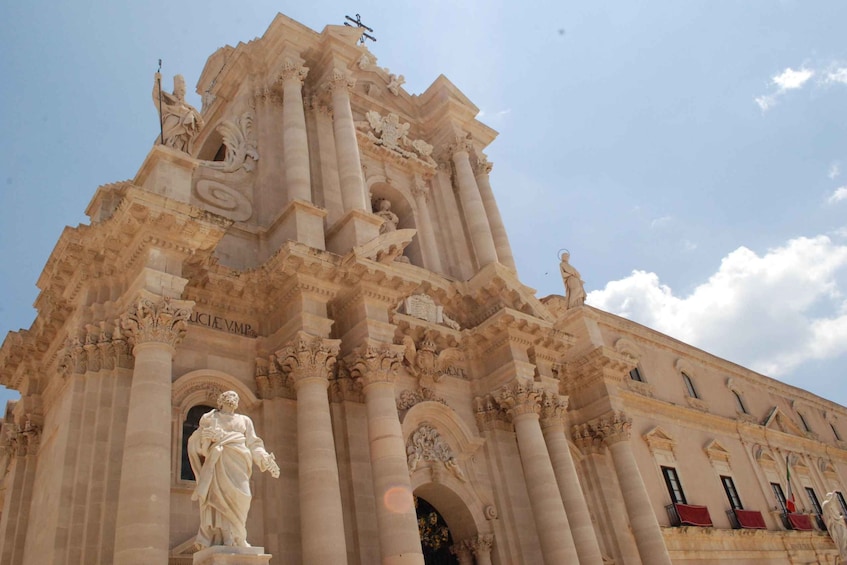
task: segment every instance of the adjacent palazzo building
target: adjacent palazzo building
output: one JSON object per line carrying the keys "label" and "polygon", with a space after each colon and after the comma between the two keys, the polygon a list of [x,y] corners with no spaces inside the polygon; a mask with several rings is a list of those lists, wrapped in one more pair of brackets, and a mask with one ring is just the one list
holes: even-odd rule
{"label": "adjacent palazzo building", "polygon": [[21,392],[21,399],[7,405],[2,431],[0,561],[5,564],[190,564],[200,515],[191,497],[194,479],[184,451],[187,438],[221,391],[234,390],[282,469],[279,480],[256,472],[247,539],[273,555],[272,564],[508,564],[836,563],[837,551],[818,518],[825,494],[847,492],[847,411],[839,405],[745,369],[627,320],[582,304],[576,295],[540,298],[517,277],[507,234],[494,200],[485,149],[497,133],[475,119],[478,109],[443,75],[421,94],[413,95],[358,42],[357,28],[328,25],[320,34],[279,14],[262,37],[212,54],[200,78],[201,112],[184,103],[180,84],[163,98],[164,132],[132,180],[99,187],[86,211],[91,223],[65,229],[38,280],[37,315],[30,329],[8,334],[0,350],[0,383]]}

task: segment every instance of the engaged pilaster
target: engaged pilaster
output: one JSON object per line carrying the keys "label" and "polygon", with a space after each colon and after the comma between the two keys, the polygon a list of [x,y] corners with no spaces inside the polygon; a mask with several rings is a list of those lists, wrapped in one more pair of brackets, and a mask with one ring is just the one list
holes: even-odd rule
{"label": "engaged pilaster", "polygon": [[472,242],[480,268],[498,260],[489,222],[475,178],[471,165],[469,153],[472,149],[472,142],[466,138],[460,138],[452,148],[452,160],[455,167],[460,196]]}
{"label": "engaged pilaster", "polygon": [[602,439],[609,448],[622,493],[630,524],[643,563],[671,565],[670,557],[638,467],[629,441],[631,433],[631,419],[619,412],[614,412],[590,424],[595,434]]}
{"label": "engaged pilaster", "polygon": [[489,174],[493,166],[484,156],[480,156],[477,161],[475,169],[475,177],[482,201],[488,220],[498,260],[503,265],[515,270],[515,264],[507,234],[490,182]]}
{"label": "engaged pilaster", "polygon": [[602,565],[602,556],[591,518],[565,433],[565,422],[567,406],[567,399],[545,390],[541,401],[540,422],[570,527],[580,564],[593,564]]}
{"label": "engaged pilaster", "polygon": [[512,420],[515,430],[531,506],[537,527],[543,555],[546,563],[574,563],[579,562],[562,500],[557,484],[553,467],[539,422],[541,391],[534,386],[532,382],[517,379],[500,389],[496,397],[498,402],[508,413]]}
{"label": "engaged pilaster", "polygon": [[367,412],[369,442],[381,555],[383,565],[420,564],[424,563],[402,431],[396,406],[394,387],[397,371],[403,358],[404,346],[368,341],[345,359],[351,375],[362,382]]}
{"label": "engaged pilaster", "polygon": [[169,549],[171,424],[171,400],[172,362],[175,348],[185,333],[187,322],[194,304],[190,301],[163,299],[146,292],[133,304],[121,323],[134,342],[133,353],[135,359],[128,411],[119,494],[115,546],[115,562],[128,565],[142,565],[167,562]]}
{"label": "engaged pilaster", "polygon": [[301,331],[291,343],[276,353],[277,361],[294,385],[297,396],[297,429],[299,486],[301,521],[302,562],[306,564],[347,563],[347,558],[338,470],[327,390],[330,374],[335,364],[341,340],[322,339]]}

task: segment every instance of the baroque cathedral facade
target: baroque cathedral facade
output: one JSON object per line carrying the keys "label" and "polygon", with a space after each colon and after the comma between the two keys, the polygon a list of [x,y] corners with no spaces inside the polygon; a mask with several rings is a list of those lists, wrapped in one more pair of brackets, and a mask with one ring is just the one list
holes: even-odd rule
{"label": "baroque cathedral facade", "polygon": [[479,109],[442,75],[419,96],[403,90],[403,77],[378,66],[354,27],[328,26],[319,33],[279,14],[261,38],[214,52],[200,77],[201,112],[186,104],[180,79],[168,94],[157,80],[153,96],[162,116],[163,134],[131,181],[100,186],[86,211],[91,223],[64,230],[38,281],[37,316],[30,329],[9,333],[0,349],[0,384],[21,392],[6,408],[0,440],[0,562],[7,564],[192,564],[199,518],[185,443],[222,391],[233,390],[280,467],[279,478],[253,473],[248,542],[263,547],[272,564],[539,564],[838,563],[839,553],[823,517],[824,500],[847,513],[847,411],[845,407],[761,375],[625,319],[587,306],[577,272],[562,258],[566,295],[540,298],[517,277],[509,242],[490,184],[491,165],[484,152],[497,133],[475,119]]}

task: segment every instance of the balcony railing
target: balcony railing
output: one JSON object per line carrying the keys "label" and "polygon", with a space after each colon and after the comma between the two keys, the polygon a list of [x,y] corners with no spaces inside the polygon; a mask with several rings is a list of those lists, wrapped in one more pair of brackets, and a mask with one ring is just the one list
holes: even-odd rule
{"label": "balcony railing", "polygon": [[684,525],[690,526],[709,527],[714,527],[707,507],[703,506],[675,503],[666,506],[671,525],[676,527]]}
{"label": "balcony railing", "polygon": [[809,515],[804,513],[794,513],[782,512],[781,517],[784,525],[786,529],[802,531],[811,531],[814,529]]}
{"label": "balcony railing", "polygon": [[754,510],[733,509],[726,512],[733,529],[766,529],[766,525],[762,513]]}

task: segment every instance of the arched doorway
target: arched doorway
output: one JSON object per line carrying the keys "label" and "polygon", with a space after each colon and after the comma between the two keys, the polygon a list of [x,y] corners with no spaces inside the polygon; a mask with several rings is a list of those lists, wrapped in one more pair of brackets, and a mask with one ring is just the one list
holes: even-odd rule
{"label": "arched doorway", "polygon": [[460,565],[457,557],[452,554],[450,550],[454,543],[452,535],[443,517],[433,505],[419,496],[415,496],[415,504],[425,565]]}

